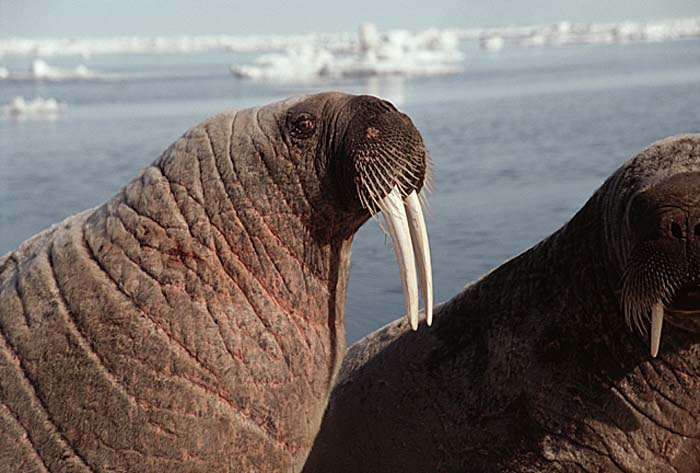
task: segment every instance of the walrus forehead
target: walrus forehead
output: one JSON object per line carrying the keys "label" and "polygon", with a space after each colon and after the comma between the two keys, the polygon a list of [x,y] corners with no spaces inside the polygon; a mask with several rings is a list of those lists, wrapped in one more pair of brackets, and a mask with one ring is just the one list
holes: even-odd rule
{"label": "walrus forehead", "polygon": [[341,104],[346,102],[355,96],[350,94],[339,92],[323,92],[314,94],[306,94],[292,97],[276,102],[274,102],[258,108],[263,109],[267,112],[283,116],[293,110],[306,108],[303,105],[307,105],[309,109],[319,109],[328,104]]}
{"label": "walrus forehead", "polygon": [[643,192],[672,176],[683,173],[700,171],[700,134],[686,134],[667,138],[654,143],[625,163],[620,170],[623,174],[623,179],[635,194]]}
{"label": "walrus forehead", "polygon": [[601,204],[601,209],[608,246],[618,250],[619,244],[626,248],[630,235],[630,210],[637,197],[665,180],[677,175],[692,172],[700,172],[700,134],[688,134],[666,138],[651,145],[624,163],[603,185],[595,195]]}

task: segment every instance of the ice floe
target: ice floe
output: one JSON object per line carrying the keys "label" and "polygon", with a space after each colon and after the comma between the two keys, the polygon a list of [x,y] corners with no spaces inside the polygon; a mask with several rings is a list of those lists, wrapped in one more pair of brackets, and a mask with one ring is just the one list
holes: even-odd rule
{"label": "ice floe", "polygon": [[89,69],[84,65],[79,65],[73,68],[61,68],[52,66],[42,59],[35,59],[27,70],[10,70],[6,68],[0,68],[0,79],[25,80],[40,80],[53,81],[76,80],[91,80],[108,77],[100,74]]}
{"label": "ice floe", "polygon": [[329,76],[333,70],[335,59],[332,53],[328,49],[306,45],[308,46],[295,47],[287,49],[285,53],[270,53],[264,54],[257,58],[253,64],[247,65],[232,66],[231,71],[234,77],[259,80],[277,80],[290,81],[295,80],[304,81],[311,80],[321,77]]}
{"label": "ice floe", "polygon": [[[700,17],[694,17],[643,22],[625,21],[613,23],[575,23],[564,21],[550,25],[502,27],[462,30],[458,33],[462,40],[479,40],[483,49],[492,50],[494,45],[499,49],[505,46],[528,47],[565,46],[591,44],[612,44],[642,42],[658,42],[700,38]],[[502,38],[495,43],[494,38]]]}
{"label": "ice floe", "polygon": [[[85,57],[103,54],[134,54],[191,53],[205,51],[270,52],[303,49],[307,47],[330,51],[333,55],[357,51],[359,37],[349,33],[308,33],[292,35],[210,35],[162,37],[158,36],[143,37],[130,36],[69,38],[0,38],[0,56],[8,55],[38,57],[75,55]],[[577,44],[587,44],[668,41],[691,38],[700,38],[700,17],[691,17],[640,22],[626,21],[611,23],[573,23],[565,21],[552,25],[513,26],[443,30],[429,30],[423,33],[393,32],[378,34],[376,47],[385,50],[394,46],[397,40],[403,48],[425,41],[436,41],[440,44],[447,36],[458,40],[480,42],[484,49],[497,50],[504,46],[557,46]]]}
{"label": "ice floe", "polygon": [[52,98],[45,99],[41,97],[27,100],[23,97],[19,96],[6,105],[0,105],[0,116],[9,117],[19,119],[56,119],[64,113],[66,105]]}
{"label": "ice floe", "polygon": [[404,75],[432,75],[458,72],[464,56],[459,49],[459,39],[454,33],[432,29],[417,33],[399,30],[380,33],[373,24],[364,24],[359,29],[358,38],[351,48],[343,51],[333,51],[328,48],[310,45],[289,48],[282,53],[265,54],[256,59],[253,64],[232,66],[231,71],[235,77],[263,80],[305,81],[323,78],[362,77]]}
{"label": "ice floe", "polygon": [[0,38],[0,55],[35,56],[81,56],[87,58],[97,55],[110,54],[135,54],[192,53],[212,50],[245,52],[281,50],[291,46],[301,46],[305,44],[319,45],[333,49],[348,48],[353,35],[345,33],[310,33],[293,35],[251,35],[245,36],[223,35],[209,35],[162,37],[158,36],[150,37],[128,36],[72,38]]}
{"label": "ice floe", "polygon": [[499,35],[485,35],[480,38],[480,45],[481,49],[494,52],[499,51],[505,46],[505,41],[503,37]]}

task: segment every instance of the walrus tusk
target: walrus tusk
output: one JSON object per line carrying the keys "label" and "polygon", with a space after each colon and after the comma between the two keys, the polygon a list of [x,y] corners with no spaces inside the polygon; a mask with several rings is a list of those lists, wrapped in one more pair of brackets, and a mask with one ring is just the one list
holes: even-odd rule
{"label": "walrus tusk", "polygon": [[405,208],[407,212],[409,230],[416,259],[416,263],[421,285],[421,294],[423,299],[424,309],[426,316],[426,322],[429,327],[432,323],[433,313],[433,298],[431,256],[426,227],[419,199],[415,191],[407,195]]}
{"label": "walrus tusk", "polygon": [[664,308],[663,303],[659,301],[652,308],[651,335],[651,353],[652,357],[656,357],[658,354],[660,343],[664,314]]}
{"label": "walrus tusk", "polygon": [[398,187],[394,186],[390,193],[378,201],[378,205],[384,217],[388,231],[391,237],[401,276],[402,281],[406,314],[411,327],[415,332],[418,327],[418,296],[416,272],[413,249],[406,211]]}

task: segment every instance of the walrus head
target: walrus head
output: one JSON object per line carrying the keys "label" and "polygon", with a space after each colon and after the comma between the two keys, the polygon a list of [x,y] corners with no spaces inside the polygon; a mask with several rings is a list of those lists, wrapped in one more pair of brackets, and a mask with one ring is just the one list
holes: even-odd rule
{"label": "walrus head", "polygon": [[[324,93],[291,99],[258,110],[255,122],[262,133],[252,134],[275,138],[253,143],[274,183],[255,193],[263,196],[278,193],[281,201],[287,202],[316,240],[322,244],[335,239],[347,239],[372,215],[382,212],[397,256],[403,286],[406,314],[414,331],[418,325],[418,287],[417,266],[427,323],[431,324],[433,307],[431,264],[427,233],[418,195],[424,184],[428,170],[428,155],[421,136],[409,117],[396,109],[391,103],[372,96],[355,96],[338,93]],[[244,184],[248,192],[264,185],[251,181]],[[285,159],[265,159],[271,154]]]}
{"label": "walrus head", "polygon": [[616,209],[622,213],[624,225],[618,226],[624,234],[620,240],[623,244],[615,247],[622,274],[621,302],[628,325],[635,327],[645,336],[650,325],[650,350],[653,357],[658,354],[664,319],[687,330],[700,333],[700,135],[687,135],[667,139],[650,146],[623,167],[623,173],[613,177],[611,184],[627,194],[627,198],[619,199],[626,207]]}

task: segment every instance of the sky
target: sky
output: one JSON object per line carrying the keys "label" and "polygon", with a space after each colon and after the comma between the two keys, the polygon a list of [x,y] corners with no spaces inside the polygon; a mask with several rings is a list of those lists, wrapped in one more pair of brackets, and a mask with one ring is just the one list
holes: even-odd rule
{"label": "sky", "polygon": [[244,35],[258,33],[353,32],[361,22],[371,21],[383,29],[395,28],[422,29],[430,27],[458,27],[546,24],[563,20],[593,22],[657,19],[700,15],[700,0],[384,0],[304,0],[271,1],[267,0],[228,1],[222,0],[0,0],[0,37],[145,35],[222,34]]}

